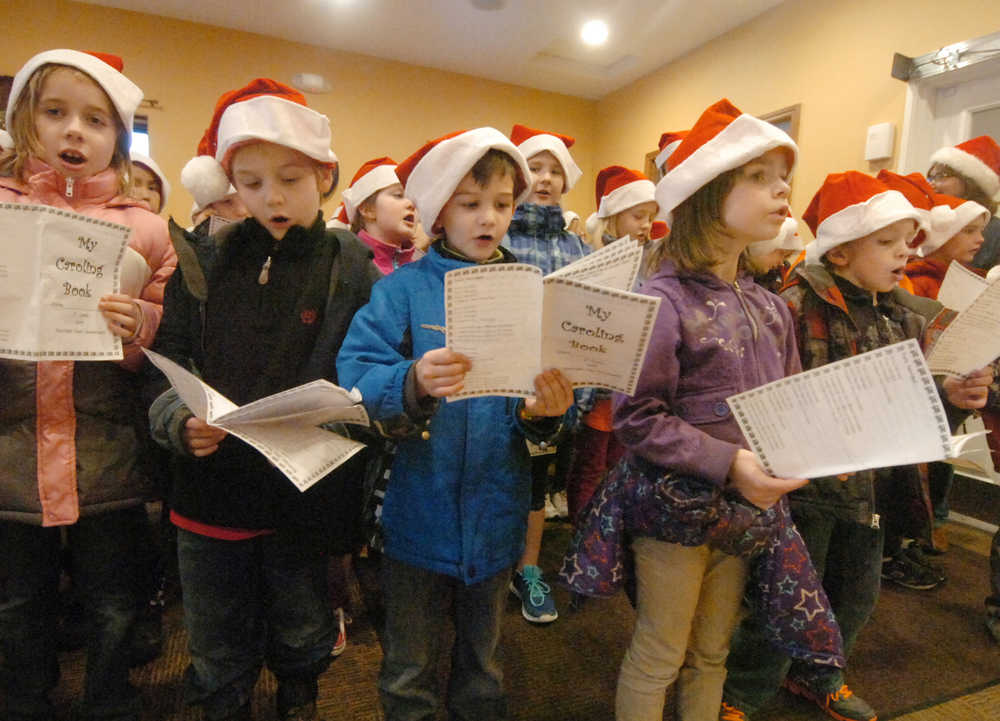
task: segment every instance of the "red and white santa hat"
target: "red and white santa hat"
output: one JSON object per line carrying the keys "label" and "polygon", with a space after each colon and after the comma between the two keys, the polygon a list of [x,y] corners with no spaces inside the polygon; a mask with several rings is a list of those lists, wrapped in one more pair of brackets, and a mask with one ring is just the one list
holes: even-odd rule
{"label": "red and white santa hat", "polygon": [[968,140],[953,147],[941,148],[930,157],[931,165],[944,164],[972,180],[991,198],[997,197],[1000,192],[1000,146],[992,137],[984,135]]}
{"label": "red and white santa hat", "polygon": [[326,224],[328,228],[341,229],[350,230],[350,225],[343,201],[337,207],[330,219]]}
{"label": "red and white santa hat", "polygon": [[666,162],[690,131],[684,130],[682,131],[665,132],[661,135],[658,145],[660,151],[656,157],[654,162],[661,172],[666,172]]}
{"label": "red and white santa hat", "polygon": [[802,217],[816,238],[806,246],[807,262],[818,262],[826,252],[844,243],[863,237],[900,220],[912,219],[920,226],[926,223],[924,212],[914,207],[900,191],[891,189],[886,184],[872,176],[857,171],[829,174],[814,196]]}
{"label": "red and white santa hat", "polygon": [[912,248],[916,248],[923,244],[927,238],[925,228],[929,226],[929,213],[936,203],[935,199],[938,194],[923,175],[915,172],[905,175],[882,169],[875,177],[891,189],[900,191],[907,199],[923,216],[920,230],[910,244]]}
{"label": "red and white santa hat", "polygon": [[465,176],[489,150],[494,149],[508,154],[514,161],[520,173],[521,191],[514,200],[515,206],[523,202],[531,191],[531,176],[525,158],[515,145],[499,131],[491,127],[482,127],[472,130],[458,131],[428,142],[397,166],[396,175],[404,186],[406,195],[413,201],[419,213],[425,232],[431,236],[435,235],[433,230],[442,209]]}
{"label": "red and white santa hat", "polygon": [[[116,111],[131,143],[134,115],[143,97],[143,91],[123,74],[123,60],[119,57],[108,53],[84,52],[68,49],[56,49],[40,53],[29,59],[13,78],[6,109],[5,120],[6,127],[11,127],[17,103],[33,73],[44,65],[52,64],[73,67],[87,74],[105,91]],[[0,144],[13,146],[12,142],[4,139]]]}
{"label": "red and white santa hat", "polygon": [[161,206],[165,206],[171,190],[171,186],[164,173],[155,161],[149,156],[133,151],[130,154],[131,162],[142,166],[158,178],[161,188]]}
{"label": "red and white santa hat", "polygon": [[237,148],[248,143],[265,141],[291,148],[323,164],[332,165],[337,163],[337,157],[330,148],[331,132],[329,118],[307,107],[305,97],[295,89],[268,78],[257,78],[244,87],[223,94],[217,102],[211,123],[199,143],[197,156],[188,162],[182,170],[181,181],[198,202],[207,201],[201,207],[229,195],[230,180],[228,175],[232,152]]}
{"label": "red and white santa hat", "polygon": [[929,212],[928,225],[926,231],[926,239],[920,246],[917,251],[920,256],[925,257],[937,250],[968,225],[979,218],[984,218],[987,222],[990,217],[989,210],[976,202],[938,193],[935,197],[935,205]]}
{"label": "red and white santa hat", "polygon": [[750,243],[747,247],[748,253],[752,256],[761,256],[776,250],[800,251],[805,247],[799,232],[798,221],[789,215],[783,222],[778,234],[773,239]]}
{"label": "red and white santa hat", "polygon": [[657,220],[652,223],[649,234],[650,242],[664,238],[669,232],[669,227],[665,221]]}
{"label": "red and white santa hat", "polygon": [[667,160],[667,172],[657,185],[655,198],[659,204],[660,217],[670,222],[668,216],[675,208],[701,188],[723,173],[737,168],[775,148],[786,148],[789,156],[788,170],[792,172],[797,156],[797,146],[787,133],[776,126],[739,110],[728,99],[722,99],[706,109]]}
{"label": "red and white santa hat", "polygon": [[385,156],[370,160],[364,163],[355,174],[349,187],[343,191],[342,195],[344,211],[348,224],[353,223],[358,209],[363,202],[374,194],[383,189],[400,183],[395,171],[397,166],[396,162],[390,158]]}
{"label": "red and white santa hat", "polygon": [[568,192],[582,176],[582,172],[573,159],[568,150],[575,144],[575,139],[569,136],[535,129],[515,123],[511,132],[510,139],[518,148],[527,160],[540,152],[548,151],[554,155],[562,168],[565,180],[563,192]]}
{"label": "red and white santa hat", "polygon": [[640,171],[617,165],[604,168],[597,175],[595,187],[596,193],[597,217],[603,219],[611,217],[618,213],[645,202],[655,201],[655,185]]}

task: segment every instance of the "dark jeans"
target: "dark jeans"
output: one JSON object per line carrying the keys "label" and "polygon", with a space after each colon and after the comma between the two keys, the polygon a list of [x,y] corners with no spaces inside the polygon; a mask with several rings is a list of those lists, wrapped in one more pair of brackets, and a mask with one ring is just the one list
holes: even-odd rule
{"label": "dark jeans", "polygon": [[[879,596],[884,532],[858,523],[839,520],[824,512],[793,510],[793,518],[807,546],[817,573],[821,577],[843,637],[845,657],[851,652],[860,632],[870,617]],[[843,672],[835,668],[793,664],[791,659],[768,644],[751,615],[743,620],[733,637],[727,664],[728,673],[724,689],[724,699],[749,713],[758,709],[777,692],[785,676],[790,674],[822,692],[836,691],[843,683]]]}
{"label": "dark jeans", "polygon": [[[137,720],[141,705],[137,690],[129,684],[128,632],[136,613],[138,577],[138,546],[142,539],[146,521],[144,507],[138,506],[79,519],[76,524],[66,527],[69,550],[72,555],[73,582],[85,612],[87,647],[86,675],[80,713],[84,717]],[[47,694],[58,684],[57,638],[61,532],[60,527],[42,527],[6,521],[0,522],[0,544],[9,571],[5,598],[0,604],[0,654],[3,658],[2,677],[7,709],[13,715],[44,716],[54,711]]]}
{"label": "dark jeans", "polygon": [[498,655],[501,616],[511,572],[505,571],[485,581],[467,586],[460,579],[419,568],[382,556],[381,576],[386,610],[383,662],[378,683],[386,721],[421,721],[435,718],[441,696],[438,686],[438,664],[447,623],[451,619],[455,629],[455,639],[451,654],[451,672],[447,692],[449,717],[453,721],[490,721],[507,718],[507,702],[502,686],[502,670]]}
{"label": "dark jeans", "polygon": [[217,719],[233,712],[249,701],[261,668],[265,661],[278,680],[279,712],[316,699],[316,678],[328,665],[336,633],[326,587],[327,554],[321,549],[311,548],[281,532],[240,541],[219,540],[178,529],[178,557],[191,662],[185,676],[185,701],[204,706],[207,719]]}

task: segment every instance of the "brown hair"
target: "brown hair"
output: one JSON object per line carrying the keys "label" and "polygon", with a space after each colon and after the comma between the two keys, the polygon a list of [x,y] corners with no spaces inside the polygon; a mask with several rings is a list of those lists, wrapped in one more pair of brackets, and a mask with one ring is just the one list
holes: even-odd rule
{"label": "brown hair", "polygon": [[363,211],[367,211],[374,207],[378,195],[381,190],[372,194],[361,203],[356,210],[354,219],[351,221],[350,228],[351,232],[356,234],[365,228],[365,221],[363,217]]}
{"label": "brown hair", "polygon": [[485,187],[493,176],[498,175],[505,177],[510,174],[514,181],[513,196],[518,198],[527,186],[516,161],[507,153],[497,149],[490,149],[474,164],[470,171],[476,183],[481,187]]}
{"label": "brown hair", "polygon": [[129,136],[115,107],[104,89],[89,74],[70,66],[49,63],[41,66],[32,74],[21,93],[11,113],[5,120],[5,124],[14,142],[15,148],[0,156],[0,175],[25,181],[24,174],[28,158],[41,156],[44,152],[35,125],[35,115],[45,82],[56,70],[67,69],[78,79],[86,79],[100,89],[111,110],[116,133],[115,149],[109,166],[115,171],[119,180],[118,189],[121,195],[127,195],[131,189],[131,164],[129,154]]}
{"label": "brown hair", "polygon": [[935,167],[945,170],[949,175],[953,176],[963,182],[965,187],[964,199],[978,203],[983,206],[989,211],[991,216],[995,215],[997,210],[997,203],[993,198],[989,197],[980,185],[969,177],[958,171],[951,166],[945,163],[934,163],[928,171],[928,176],[931,175]]}
{"label": "brown hair", "polygon": [[728,234],[722,215],[723,203],[742,171],[742,167],[724,172],[702,187],[673,210],[669,231],[666,237],[651,249],[646,265],[647,273],[654,273],[668,256],[680,269],[691,272],[707,271],[719,262],[714,241]]}

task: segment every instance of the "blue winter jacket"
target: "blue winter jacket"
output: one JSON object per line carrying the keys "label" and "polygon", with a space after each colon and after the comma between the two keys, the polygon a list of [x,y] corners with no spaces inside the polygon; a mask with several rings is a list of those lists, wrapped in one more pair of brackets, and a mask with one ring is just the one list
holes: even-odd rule
{"label": "blue winter jacket", "polygon": [[[480,582],[515,564],[522,553],[530,500],[529,456],[524,440],[526,436],[536,442],[550,440],[560,428],[560,419],[545,419],[540,424],[522,422],[518,415],[521,399],[501,397],[483,397],[436,404],[429,419],[427,440],[419,435],[399,441],[382,511],[386,554],[399,561],[462,579],[467,585]],[[360,389],[372,420],[391,421],[407,414],[404,398],[406,376],[414,362],[428,351],[445,346],[444,273],[470,264],[441,254],[435,245],[424,258],[402,267],[375,283],[369,304],[356,313],[336,361],[340,384]]]}

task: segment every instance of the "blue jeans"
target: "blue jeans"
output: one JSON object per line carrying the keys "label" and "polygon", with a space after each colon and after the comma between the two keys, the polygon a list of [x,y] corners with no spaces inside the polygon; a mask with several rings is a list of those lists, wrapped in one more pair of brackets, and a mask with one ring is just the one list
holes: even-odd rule
{"label": "blue jeans", "polygon": [[509,570],[479,583],[467,586],[459,579],[406,564],[382,555],[381,579],[386,611],[383,660],[378,685],[386,721],[421,721],[435,718],[441,695],[437,685],[438,664],[447,622],[453,621],[455,634],[448,691],[449,718],[453,721],[490,721],[507,718],[507,702],[502,686],[502,671],[498,656],[501,617],[510,577]]}
{"label": "blue jeans", "polygon": [[336,632],[326,590],[327,553],[322,549],[310,548],[291,535],[281,532],[240,541],[217,540],[178,528],[178,557],[191,662],[185,674],[185,702],[203,705],[207,719],[223,718],[248,703],[264,662],[278,679],[278,712],[316,699],[317,676],[328,667]]}
{"label": "blue jeans", "polygon": [[[87,657],[83,699],[78,712],[84,717],[115,719],[137,719],[142,706],[136,689],[129,684],[127,637],[136,613],[138,577],[138,548],[147,521],[144,508],[138,506],[82,518],[76,524],[66,527],[68,543],[73,563],[73,582],[84,607],[87,626]],[[54,712],[47,694],[58,684],[59,670],[57,662],[61,528],[43,527],[5,521],[0,522],[0,543],[9,571],[5,598],[0,603],[0,649],[4,664],[0,667],[8,712],[13,716],[44,717]]]}
{"label": "blue jeans", "polygon": [[[838,520],[827,511],[792,508],[795,523],[806,544],[817,573],[821,577],[843,637],[845,657],[849,656],[860,632],[872,614],[880,591],[882,554],[884,539],[883,531],[854,522]],[[786,675],[791,675],[823,693],[835,691],[843,684],[843,673],[840,669],[793,663],[789,657],[769,645],[751,615],[739,626],[733,638],[727,663],[727,677],[724,688],[724,699],[749,713],[757,710],[776,693]]]}

